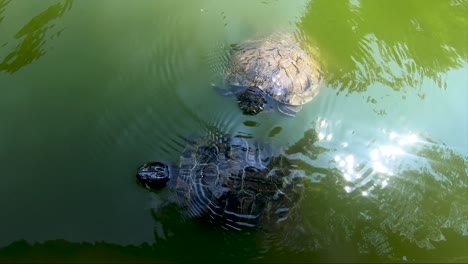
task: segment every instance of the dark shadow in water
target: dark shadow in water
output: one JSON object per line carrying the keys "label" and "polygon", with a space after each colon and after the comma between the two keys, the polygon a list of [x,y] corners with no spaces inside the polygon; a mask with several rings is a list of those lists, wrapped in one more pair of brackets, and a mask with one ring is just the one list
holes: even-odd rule
{"label": "dark shadow in water", "polygon": [[321,0],[310,1],[308,10],[297,26],[306,34],[317,47],[322,56],[327,78],[331,87],[350,93],[366,91],[371,83],[380,82],[395,90],[405,92],[408,86],[424,95],[423,78],[429,78],[436,82],[440,88],[447,88],[443,74],[452,69],[462,67],[468,60],[467,38],[465,33],[468,26],[468,20],[466,15],[468,11],[468,2],[458,1],[418,0],[411,1],[399,0],[385,0],[379,1],[367,0],[357,1],[339,0],[335,1]]}
{"label": "dark shadow in water", "polygon": [[124,246],[111,243],[101,242],[90,243],[86,242],[81,243],[71,242],[63,240],[51,240],[41,243],[29,243],[23,240],[20,240],[0,249],[0,262],[5,263],[72,263],[94,262],[119,263],[142,263],[155,262],[156,257],[151,246],[147,244],[143,244],[139,246]]}
{"label": "dark shadow in water", "polygon": [[277,135],[282,131],[282,127],[280,126],[276,126],[278,127],[274,127],[270,132],[268,136],[271,137],[275,137]]}
{"label": "dark shadow in water", "polygon": [[[2,22],[4,18],[3,14],[5,10],[7,5],[8,5],[11,0],[0,0],[0,25],[1,23]],[[4,43],[0,43],[1,46]]]}
{"label": "dark shadow in water", "polygon": [[[66,11],[70,10],[71,7],[74,0],[66,0],[62,3],[57,3],[50,6],[44,11],[34,17],[15,34],[15,39],[22,39],[21,43],[12,51],[7,55],[3,59],[0,63],[0,71],[3,71],[13,73],[43,56],[47,52],[43,47],[46,41],[47,32],[55,27],[50,22],[63,16]],[[55,32],[48,35],[51,40],[60,36],[60,35],[64,29],[60,29]],[[0,2],[0,23],[3,18],[1,15],[9,1]],[[6,44],[1,43],[2,46]]]}
{"label": "dark shadow in water", "polygon": [[[329,165],[314,162],[333,151],[317,146],[317,133],[312,129],[305,132],[303,137],[284,152],[289,166],[303,169],[306,173],[306,189],[295,213],[280,229],[273,232],[240,232],[226,231],[200,219],[181,220],[179,209],[173,206],[161,207],[153,215],[155,222],[154,235],[155,241],[154,245],[124,246],[104,242],[90,243],[78,243],[56,240],[30,244],[24,241],[18,241],[0,249],[0,262],[33,261],[87,262],[91,261],[122,262],[181,261],[194,263],[198,261],[211,262],[323,262],[379,262],[383,261],[402,262],[463,262],[468,260],[466,251],[467,239],[468,207],[466,203],[468,180],[467,170],[468,158],[439,143],[426,138],[408,152],[407,158],[414,161],[399,166],[386,188],[376,188],[366,197],[358,191],[346,192],[345,187],[350,184],[345,180],[341,171]],[[372,180],[377,179],[379,175],[375,175]],[[368,190],[365,185],[360,188]]]}

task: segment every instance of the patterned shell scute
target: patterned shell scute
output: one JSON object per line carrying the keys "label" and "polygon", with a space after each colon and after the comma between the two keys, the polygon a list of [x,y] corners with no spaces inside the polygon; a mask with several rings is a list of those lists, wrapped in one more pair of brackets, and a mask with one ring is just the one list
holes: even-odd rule
{"label": "patterned shell scute", "polygon": [[227,83],[232,85],[241,86],[252,86],[257,87],[263,90],[274,99],[282,103],[293,105],[302,105],[312,100],[317,94],[322,84],[322,72],[319,63],[308,52],[301,48],[298,42],[291,36],[283,36],[252,41],[247,41],[239,44],[233,51],[230,64],[225,73]]}
{"label": "patterned shell scute", "polygon": [[282,212],[291,206],[295,199],[284,195],[293,187],[289,178],[289,171],[281,168],[274,168],[268,148],[260,146],[257,142],[242,138],[230,137],[222,137],[214,139],[202,139],[188,144],[181,158],[179,175],[176,187],[179,204],[187,213],[189,217],[196,217],[208,215],[210,220],[222,223],[221,226],[227,229],[241,229],[256,226],[259,220],[263,218],[266,210],[280,218],[278,212]]}

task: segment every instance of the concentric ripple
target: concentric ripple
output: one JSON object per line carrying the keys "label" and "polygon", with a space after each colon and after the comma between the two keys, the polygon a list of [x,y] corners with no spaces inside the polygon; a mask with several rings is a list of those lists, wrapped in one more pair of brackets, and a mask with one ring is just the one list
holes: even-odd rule
{"label": "concentric ripple", "polygon": [[157,19],[158,23],[154,25],[154,35],[149,36],[143,32],[135,32],[127,41],[124,50],[131,50],[129,54],[122,54],[115,74],[104,88],[103,105],[95,128],[97,133],[100,137],[95,139],[96,143],[93,155],[96,159],[100,159],[124,146],[134,146],[134,152],[148,153],[146,158],[169,157],[175,157],[180,151],[184,144],[184,140],[190,132],[197,131],[200,127],[196,128],[202,121],[184,103],[176,92],[176,87],[192,66],[189,59],[190,55],[186,48],[188,36],[181,33],[179,19],[173,15]]}

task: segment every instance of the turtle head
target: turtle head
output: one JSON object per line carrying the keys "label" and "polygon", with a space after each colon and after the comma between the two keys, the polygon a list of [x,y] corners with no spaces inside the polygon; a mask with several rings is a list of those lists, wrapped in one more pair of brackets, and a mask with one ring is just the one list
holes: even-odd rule
{"label": "turtle head", "polygon": [[138,169],[136,176],[137,181],[145,187],[149,189],[160,189],[166,186],[166,184],[171,178],[170,166],[167,165],[161,162],[152,162],[150,163],[146,163],[140,166]]}
{"label": "turtle head", "polygon": [[263,111],[267,102],[265,92],[257,87],[248,87],[238,95],[238,104],[244,114],[255,115]]}

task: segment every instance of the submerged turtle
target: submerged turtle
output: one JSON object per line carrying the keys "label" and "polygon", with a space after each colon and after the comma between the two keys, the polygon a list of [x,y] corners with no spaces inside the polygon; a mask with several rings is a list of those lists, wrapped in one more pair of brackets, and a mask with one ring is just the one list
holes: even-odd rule
{"label": "submerged turtle", "polygon": [[182,209],[183,214],[189,217],[207,217],[211,222],[215,222],[225,229],[241,230],[247,228],[254,228],[260,223],[279,223],[287,219],[302,189],[300,173],[282,156],[273,157],[268,146],[260,144],[257,140],[226,135],[217,136],[213,135],[191,141],[186,146],[180,159],[180,163],[177,167],[161,162],[154,162],[143,164],[138,170],[136,176],[138,182],[150,189],[160,189],[167,185],[175,187],[176,193],[174,202]]}
{"label": "submerged turtle", "polygon": [[317,94],[322,84],[322,73],[319,63],[305,50],[301,48],[299,44],[292,35],[280,34],[265,39],[246,41],[239,44],[232,49],[230,63],[225,71],[225,87],[216,87],[219,92],[224,95],[237,95],[239,106],[245,114],[254,115],[264,110],[266,105],[272,108],[276,108],[282,113],[293,117],[301,109],[302,105],[312,100]]}

